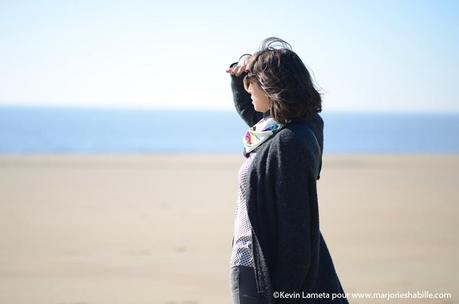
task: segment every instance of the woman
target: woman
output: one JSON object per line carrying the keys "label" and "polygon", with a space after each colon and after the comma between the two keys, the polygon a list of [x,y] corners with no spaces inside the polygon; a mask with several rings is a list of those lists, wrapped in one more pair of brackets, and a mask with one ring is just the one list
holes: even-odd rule
{"label": "woman", "polygon": [[[319,229],[319,214],[316,181],[320,176],[323,141],[323,122],[318,113],[321,109],[321,96],[314,87],[309,73],[302,61],[287,42],[274,36],[263,40],[261,50],[252,55],[245,54],[225,72],[231,74],[231,86],[236,110],[250,128],[243,139],[245,161],[239,170],[240,182],[239,202],[236,215],[232,247],[230,279],[234,303],[347,303],[326,244]],[[279,42],[282,47],[273,47]]]}

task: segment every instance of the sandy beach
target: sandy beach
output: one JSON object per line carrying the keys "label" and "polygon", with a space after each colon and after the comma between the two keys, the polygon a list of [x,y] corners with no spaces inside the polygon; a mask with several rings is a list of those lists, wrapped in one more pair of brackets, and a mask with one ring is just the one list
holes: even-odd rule
{"label": "sandy beach", "polygon": [[[97,303],[206,304],[230,304],[228,269],[237,192],[237,172],[243,160],[242,155],[212,156],[168,156],[0,156],[0,303],[87,304]],[[377,300],[349,299],[349,303],[459,303],[459,183],[459,155],[425,156],[399,155],[343,155],[324,157],[319,189],[320,225],[345,292],[450,292],[454,298],[447,300],[425,300],[413,299]]]}

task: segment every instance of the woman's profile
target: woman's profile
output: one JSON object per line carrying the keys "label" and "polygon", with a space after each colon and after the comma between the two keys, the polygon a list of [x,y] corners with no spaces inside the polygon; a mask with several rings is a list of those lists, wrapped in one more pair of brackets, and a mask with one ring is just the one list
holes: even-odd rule
{"label": "woman's profile", "polygon": [[319,212],[316,182],[319,178],[322,165],[323,133],[323,121],[318,113],[322,110],[321,96],[314,86],[310,74],[300,58],[286,41],[271,36],[263,41],[260,50],[253,54],[244,54],[225,71],[231,75],[231,86],[235,107],[240,116],[248,124],[248,131],[242,139],[245,159],[239,170],[239,198],[234,226],[234,233],[230,263],[230,279],[233,303],[348,303],[334,267],[330,254],[319,228]]}

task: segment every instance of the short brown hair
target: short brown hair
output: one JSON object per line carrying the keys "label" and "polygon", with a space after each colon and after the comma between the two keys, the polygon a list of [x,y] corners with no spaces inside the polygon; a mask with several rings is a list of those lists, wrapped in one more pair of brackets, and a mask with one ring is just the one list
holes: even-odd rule
{"label": "short brown hair", "polygon": [[[321,111],[321,96],[314,86],[309,72],[304,64],[297,54],[292,50],[290,44],[280,38],[274,37],[270,37],[263,40],[260,50],[252,55],[248,63],[248,70],[255,75],[261,87],[265,92],[271,101],[270,112],[271,116],[277,121],[281,123],[286,123],[292,119],[305,117]],[[283,46],[279,49],[272,46],[278,42]]]}

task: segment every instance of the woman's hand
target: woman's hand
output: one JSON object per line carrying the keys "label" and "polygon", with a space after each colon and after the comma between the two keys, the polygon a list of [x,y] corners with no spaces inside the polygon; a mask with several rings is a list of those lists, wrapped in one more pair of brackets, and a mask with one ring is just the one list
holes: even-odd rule
{"label": "woman's hand", "polygon": [[234,66],[226,70],[226,72],[233,76],[239,76],[243,73],[248,71],[247,69],[247,65],[249,60],[251,57],[251,55],[247,54],[241,57],[237,65]]}

